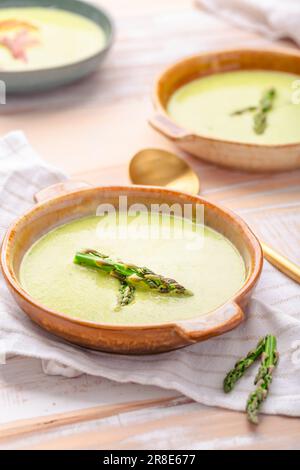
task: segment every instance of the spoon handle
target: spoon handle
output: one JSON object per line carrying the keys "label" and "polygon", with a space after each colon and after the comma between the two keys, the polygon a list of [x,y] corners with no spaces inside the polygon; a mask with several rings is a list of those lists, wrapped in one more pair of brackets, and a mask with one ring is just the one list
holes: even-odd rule
{"label": "spoon handle", "polygon": [[300,267],[296,264],[291,261],[286,257],[280,254],[271,247],[265,243],[261,242],[261,244],[264,256],[271,264],[277,268],[286,275],[300,284]]}

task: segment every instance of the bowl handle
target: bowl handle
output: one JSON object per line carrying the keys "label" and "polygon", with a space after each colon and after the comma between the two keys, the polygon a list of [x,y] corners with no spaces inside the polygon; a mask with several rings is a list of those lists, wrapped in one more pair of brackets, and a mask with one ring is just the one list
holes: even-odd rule
{"label": "bowl handle", "polygon": [[234,302],[228,302],[214,312],[208,314],[194,320],[193,319],[176,322],[176,328],[179,334],[192,341],[197,341],[204,340],[210,337],[219,335],[234,328],[244,320],[244,312],[238,304]]}
{"label": "bowl handle", "polygon": [[172,121],[166,116],[162,114],[156,114],[147,120],[152,127],[166,137],[173,140],[189,139],[193,138],[193,135]]}
{"label": "bowl handle", "polygon": [[57,196],[65,194],[80,189],[86,188],[92,186],[86,182],[82,182],[70,180],[67,180],[62,182],[54,184],[41,190],[34,195],[34,201],[39,203]]}

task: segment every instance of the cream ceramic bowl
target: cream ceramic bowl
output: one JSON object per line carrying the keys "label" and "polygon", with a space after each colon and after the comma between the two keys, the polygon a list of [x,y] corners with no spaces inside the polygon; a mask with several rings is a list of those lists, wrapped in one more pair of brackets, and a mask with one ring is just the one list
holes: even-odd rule
{"label": "cream ceramic bowl", "polygon": [[[234,214],[202,198],[170,190],[153,187],[136,186],[130,187],[87,187],[84,183],[68,182],[48,188],[37,195],[38,204],[16,220],[6,233],[1,250],[1,261],[3,274],[8,287],[21,308],[30,318],[44,329],[73,343],[86,347],[109,352],[129,354],[145,354],[162,352],[189,345],[223,333],[236,327],[244,318],[243,310],[259,277],[262,267],[262,252],[258,241],[246,224]],[[55,227],[73,219],[96,213],[97,206],[101,203],[109,203],[118,208],[119,195],[127,195],[129,204],[142,203],[148,206],[152,203],[182,204],[204,204],[206,224],[224,235],[237,247],[245,263],[247,276],[243,286],[230,301],[204,316],[188,320],[142,325],[123,325],[101,324],[70,317],[59,312],[53,311],[40,304],[23,289],[18,278],[20,265],[24,254],[32,244],[45,233]]]}
{"label": "cream ceramic bowl", "polygon": [[300,142],[289,144],[271,145],[247,143],[242,143],[208,137],[199,134],[195,134],[177,124],[167,114],[166,107],[169,99],[179,87],[197,78],[213,74],[238,70],[261,70],[289,72],[300,76],[300,54],[293,50],[276,49],[269,50],[251,49],[207,52],[192,57],[186,58],[172,65],[161,74],[155,84],[154,93],[154,103],[157,113],[149,121],[152,127],[171,140],[182,149],[206,161],[226,167],[258,172],[292,170],[300,167]]}

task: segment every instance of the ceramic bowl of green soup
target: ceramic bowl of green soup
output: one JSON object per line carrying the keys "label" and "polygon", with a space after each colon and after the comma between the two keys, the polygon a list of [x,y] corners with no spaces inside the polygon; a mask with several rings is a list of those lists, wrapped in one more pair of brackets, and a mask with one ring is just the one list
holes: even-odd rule
{"label": "ceramic bowl of green soup", "polygon": [[161,74],[155,85],[154,102],[157,113],[149,122],[153,127],[184,150],[206,161],[227,167],[253,171],[279,171],[300,168],[300,54],[291,49],[253,50],[245,49],[203,53],[199,55],[184,59],[170,67]]}
{"label": "ceramic bowl of green soup", "polygon": [[74,0],[2,0],[0,7],[0,78],[5,84],[7,93],[23,93],[39,91],[57,87],[77,80],[96,70],[103,60],[111,46],[113,39],[113,26],[112,21],[107,14],[101,9],[88,3]]}
{"label": "ceramic bowl of green soup", "polygon": [[259,242],[244,222],[234,214],[199,197],[156,187],[93,187],[73,182],[66,182],[46,189],[37,195],[38,204],[18,219],[8,231],[3,242],[1,256],[2,271],[8,286],[21,309],[36,323],[50,332],[78,345],[103,351],[130,354],[146,354],[166,351],[192,344],[226,332],[240,324],[244,317],[244,309],[261,272],[262,256]]}

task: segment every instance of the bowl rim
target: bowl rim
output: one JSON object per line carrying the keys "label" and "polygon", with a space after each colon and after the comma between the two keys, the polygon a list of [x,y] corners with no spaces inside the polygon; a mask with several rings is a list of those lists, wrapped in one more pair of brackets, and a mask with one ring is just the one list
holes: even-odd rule
{"label": "bowl rim", "polygon": [[[256,148],[279,149],[283,149],[294,148],[300,146],[300,140],[292,143],[273,144],[245,142],[238,141],[209,136],[191,131],[174,120],[168,113],[160,98],[159,88],[160,86],[160,82],[176,68],[190,61],[198,60],[203,58],[207,58],[211,56],[220,56],[224,54],[229,54],[240,53],[238,54],[249,53],[256,54],[263,53],[272,55],[273,54],[279,54],[300,60],[300,53],[298,50],[282,46],[271,46],[266,48],[264,47],[258,48],[253,47],[227,48],[215,49],[199,53],[186,56],[170,64],[161,71],[156,77],[152,91],[152,99],[155,110],[156,110],[179,129],[186,134],[182,137],[176,137],[173,139],[179,142],[189,139],[195,140],[200,139],[209,143],[219,143],[242,147]],[[206,75],[205,76],[213,75],[215,71]],[[267,71],[268,69],[263,69]],[[219,73],[223,72],[215,72]]]}
{"label": "bowl rim", "polygon": [[[5,280],[17,295],[34,307],[55,317],[72,323],[78,326],[83,326],[96,329],[117,330],[125,330],[129,331],[181,327],[186,321],[191,322],[204,319],[223,308],[229,304],[240,306],[240,302],[247,293],[253,289],[261,273],[263,265],[263,257],[261,245],[253,232],[242,218],[234,213],[230,210],[212,202],[201,196],[196,196],[179,191],[164,188],[157,186],[134,185],[132,186],[92,186],[84,188],[72,190],[64,194],[52,197],[34,205],[33,207],[22,214],[13,222],[7,230],[2,242],[0,258],[1,269]],[[133,192],[158,193],[178,197],[179,203],[181,198],[187,199],[194,203],[198,202],[202,203],[206,206],[216,209],[235,221],[239,226],[246,237],[248,244],[252,249],[254,256],[251,256],[251,263],[252,271],[245,279],[240,289],[230,298],[214,309],[199,316],[183,319],[166,321],[158,323],[122,324],[104,323],[96,322],[73,317],[58,311],[48,308],[31,297],[22,286],[10,265],[10,250],[11,240],[18,232],[18,225],[34,212],[39,211],[42,207],[46,208],[60,201],[71,199],[80,195],[91,191],[95,191],[117,193],[121,191]],[[216,330],[231,321],[230,319],[215,325],[211,330]]]}
{"label": "bowl rim", "polygon": [[[111,48],[115,38],[115,23],[110,14],[106,9],[89,1],[71,0],[76,4],[81,4],[86,6],[92,8],[102,14],[110,29],[110,33],[104,33],[106,39],[104,47],[98,51],[90,55],[79,60],[75,60],[69,63],[58,66],[38,68],[30,70],[18,70],[14,71],[4,70],[0,70],[0,78],[5,80],[14,77],[29,76],[33,74],[43,74],[61,72],[67,70],[71,67],[80,65],[83,66],[93,60],[100,57],[108,52],[109,49]],[[32,7],[48,9],[47,6],[39,5],[41,6],[31,5],[28,2],[28,5],[20,6],[15,5],[7,6],[0,5],[0,12],[2,9],[15,8],[24,8],[32,6]],[[59,6],[60,5],[53,5],[53,9],[76,13],[78,15],[86,18],[93,22],[99,26],[97,22],[83,15]]]}

